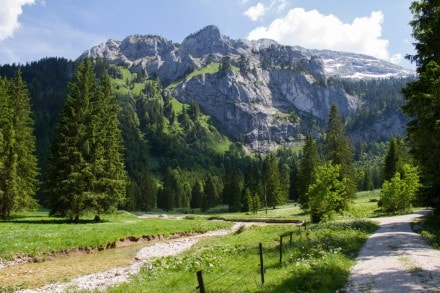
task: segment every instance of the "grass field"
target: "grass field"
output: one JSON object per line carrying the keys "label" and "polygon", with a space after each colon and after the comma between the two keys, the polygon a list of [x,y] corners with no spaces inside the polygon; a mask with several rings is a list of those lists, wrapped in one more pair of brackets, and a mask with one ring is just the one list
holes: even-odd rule
{"label": "grass field", "polygon": [[54,253],[75,248],[80,248],[85,250],[97,248],[101,246],[105,247],[109,243],[132,236],[139,237],[146,235],[162,235],[167,236],[173,233],[186,233],[204,232],[229,227],[230,223],[208,221],[202,218],[191,220],[142,219],[127,213],[119,213],[115,215],[108,215],[103,218],[104,222],[98,223],[84,221],[80,224],[71,224],[66,220],[47,216],[47,212],[36,212],[18,216],[7,222],[0,222],[0,258],[8,260],[20,255],[41,258]]}
{"label": "grass field", "polygon": [[[198,243],[189,251],[177,257],[168,257],[156,260],[152,265],[144,268],[130,283],[124,284],[110,290],[110,292],[190,292],[195,291],[197,284],[196,272],[202,269],[207,292],[334,292],[344,287],[354,258],[369,234],[377,228],[370,222],[363,221],[339,222],[338,223],[314,225],[309,226],[307,231],[299,234],[298,230],[291,225],[283,225],[255,227],[246,229],[239,234],[230,235],[222,238],[208,239]],[[288,239],[284,241],[283,262],[279,263],[279,235],[290,231],[295,231],[291,246]],[[261,284],[258,249],[259,242],[263,244],[263,256],[265,265],[265,284]]]}
{"label": "grass field", "polygon": [[[308,234],[294,234],[293,246],[287,245],[282,265],[278,263],[279,234],[298,229],[291,224],[275,225],[246,229],[242,233],[219,238],[203,240],[189,251],[180,256],[163,258],[156,261],[152,268],[143,270],[133,281],[112,290],[116,292],[135,292],[194,291],[196,284],[195,270],[203,269],[209,292],[219,292],[228,287],[233,292],[261,292],[265,291],[282,292],[290,288],[294,291],[306,291],[333,292],[344,284],[354,257],[369,233],[376,228],[373,224],[358,221],[357,219],[376,215],[378,191],[359,193],[352,208],[333,223],[310,226]],[[36,288],[51,282],[67,280],[77,276],[129,265],[140,246],[132,245],[115,249],[107,249],[98,252],[97,248],[104,247],[108,244],[131,236],[136,238],[149,235],[169,235],[173,233],[193,233],[230,227],[232,223],[205,220],[210,217],[223,217],[231,219],[284,219],[309,221],[309,216],[296,203],[290,203],[273,209],[261,209],[257,214],[249,213],[225,213],[225,207],[211,210],[208,214],[186,215],[175,211],[169,214],[169,219],[148,218],[143,220],[132,214],[123,212],[104,216],[102,224],[84,220],[79,224],[72,224],[64,219],[49,217],[45,211],[29,213],[18,215],[10,221],[0,223],[0,259],[8,260],[21,255],[34,257],[38,262],[12,266],[0,271],[0,291],[6,288]],[[264,286],[259,282],[257,246],[259,242],[263,243],[265,253],[267,281]],[[213,280],[231,271],[235,273],[229,278],[213,282]],[[243,279],[231,285],[230,280],[247,275]],[[84,251],[93,250],[95,253],[74,252],[78,249]],[[177,217],[186,217],[187,220],[173,220]],[[62,256],[62,251],[71,251],[68,255]]]}

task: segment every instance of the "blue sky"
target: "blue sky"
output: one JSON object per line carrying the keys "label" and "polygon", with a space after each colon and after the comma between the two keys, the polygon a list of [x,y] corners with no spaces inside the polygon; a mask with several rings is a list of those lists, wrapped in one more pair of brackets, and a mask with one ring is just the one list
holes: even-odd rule
{"label": "blue sky", "polygon": [[270,38],[287,45],[298,45],[313,49],[329,49],[368,54],[407,67],[414,67],[403,57],[407,54],[414,54],[412,42],[410,22],[412,18],[409,7],[413,0],[233,0],[67,0],[0,0],[0,64],[11,63],[24,63],[54,56],[75,59],[86,50],[109,39],[121,40],[131,34],[150,34],[159,35],[179,44],[188,35],[208,25],[214,24],[219,27],[221,33],[234,39],[245,38]]}

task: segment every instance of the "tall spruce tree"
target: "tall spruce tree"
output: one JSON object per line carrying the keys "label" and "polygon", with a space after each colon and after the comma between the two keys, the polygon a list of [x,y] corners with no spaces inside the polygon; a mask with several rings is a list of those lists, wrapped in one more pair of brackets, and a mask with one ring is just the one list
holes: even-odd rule
{"label": "tall spruce tree", "polygon": [[94,75],[91,61],[86,58],[78,67],[75,77],[69,84],[69,93],[59,121],[57,126],[55,139],[53,145],[47,185],[47,191],[50,199],[49,204],[51,213],[69,217],[78,221],[80,216],[86,211],[95,212],[98,219],[100,213],[109,211],[117,207],[125,199],[126,175],[122,158],[122,144],[117,117],[118,113],[116,102],[112,94],[109,80],[106,73],[99,84]]}
{"label": "tall spruce tree", "polygon": [[209,174],[204,184],[204,194],[206,198],[208,208],[210,208],[214,207],[219,204],[219,197],[217,189],[214,183],[213,177]]}
{"label": "tall spruce tree", "polygon": [[36,148],[35,144],[34,127],[34,122],[31,116],[30,98],[26,85],[22,79],[20,70],[18,71],[16,77],[9,81],[0,78],[0,142],[1,146],[0,151],[0,217],[3,219],[8,219],[12,212],[29,208],[34,208],[38,205],[33,197],[38,189],[38,182],[37,178],[38,174],[37,159],[35,155]]}
{"label": "tall spruce tree", "polygon": [[344,179],[344,183],[346,184],[346,192],[345,194],[346,198],[340,202],[343,206],[340,208],[346,208],[356,191],[355,171],[352,163],[353,161],[353,154],[348,137],[345,134],[345,127],[343,121],[335,104],[332,104],[329,115],[328,128],[326,133],[325,146],[325,154],[327,159],[334,165],[340,165],[340,180]]}
{"label": "tall spruce tree", "polygon": [[226,160],[225,165],[224,174],[223,183],[224,181],[222,193],[223,202],[229,206],[229,211],[235,212],[241,210],[242,195],[241,182],[240,177],[237,171],[237,168],[231,160]]}
{"label": "tall spruce tree", "polygon": [[289,199],[291,200],[298,201],[298,186],[299,174],[299,170],[295,156],[293,156],[291,160],[290,168],[289,181],[290,182],[289,189]]}
{"label": "tall spruce tree", "polygon": [[285,203],[287,196],[286,194],[283,194],[283,190],[281,187],[280,179],[280,175],[277,161],[274,155],[272,153],[267,156],[263,162],[262,171],[263,197],[264,196],[264,200],[267,201],[267,206],[275,208],[277,204],[278,205]]}
{"label": "tall spruce tree", "polygon": [[403,108],[404,112],[413,119],[407,124],[407,140],[409,144],[411,153],[417,161],[420,168],[422,191],[426,203],[440,210],[440,128],[439,124],[440,118],[440,40],[438,30],[440,26],[440,12],[438,0],[421,0],[419,1],[414,1],[411,6],[413,17],[411,24],[413,28],[413,36],[416,40],[415,44],[416,54],[411,56],[407,56],[410,60],[415,62],[417,66],[418,80],[407,85],[403,92],[406,100],[406,104]]}
{"label": "tall spruce tree", "polygon": [[399,156],[400,151],[399,150],[398,145],[395,138],[391,137],[389,141],[388,150],[384,160],[383,167],[383,179],[386,181],[392,180],[390,179],[393,178],[395,174],[398,170],[400,163],[401,160]]}
{"label": "tall spruce tree", "polygon": [[157,194],[158,190],[157,183],[152,174],[146,169],[141,174],[139,180],[139,192],[136,199],[137,201],[137,208],[144,211],[149,211],[156,207],[157,203]]}
{"label": "tall spruce tree", "polygon": [[300,164],[299,176],[298,185],[298,192],[299,202],[302,208],[308,208],[308,194],[307,196],[309,186],[314,182],[315,170],[319,163],[319,158],[316,146],[313,138],[311,134],[309,133],[306,138],[305,144],[303,148],[303,157]]}
{"label": "tall spruce tree", "polygon": [[192,209],[201,208],[202,199],[204,195],[203,192],[203,185],[200,181],[196,181],[192,188],[191,195],[190,208]]}
{"label": "tall spruce tree", "polygon": [[92,121],[91,123],[93,136],[92,141],[91,159],[94,181],[92,187],[92,194],[90,199],[89,206],[99,214],[103,212],[110,211],[125,201],[125,191],[127,183],[127,177],[124,164],[123,153],[122,138],[119,126],[118,114],[119,108],[115,97],[112,93],[110,80],[108,74],[105,72],[102,77],[96,93],[92,97]]}
{"label": "tall spruce tree", "polygon": [[13,146],[13,142],[14,130],[12,124],[12,110],[10,106],[10,100],[7,89],[7,81],[0,77],[0,153],[0,217],[4,219],[8,218],[12,210],[12,206],[13,198],[16,194],[15,182],[13,179],[16,172],[16,164],[13,156],[9,156],[10,150]]}

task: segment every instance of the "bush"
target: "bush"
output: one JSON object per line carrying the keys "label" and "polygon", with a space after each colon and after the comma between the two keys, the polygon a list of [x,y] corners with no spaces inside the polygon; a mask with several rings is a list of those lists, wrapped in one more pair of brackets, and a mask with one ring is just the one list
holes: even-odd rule
{"label": "bush", "polygon": [[420,185],[419,180],[418,172],[417,168],[408,164],[405,164],[402,169],[403,171],[401,175],[398,171],[393,177],[390,181],[384,181],[382,188],[380,201],[382,209],[387,212],[408,211],[411,207],[411,203],[414,199],[417,191]]}
{"label": "bush", "polygon": [[329,163],[317,167],[315,175],[315,184],[310,185],[307,196],[309,200],[308,205],[310,209],[311,219],[312,222],[316,223],[321,221],[330,220],[335,211],[339,210],[342,205],[341,204],[345,197],[346,189],[345,180],[340,180],[340,165],[333,165]]}

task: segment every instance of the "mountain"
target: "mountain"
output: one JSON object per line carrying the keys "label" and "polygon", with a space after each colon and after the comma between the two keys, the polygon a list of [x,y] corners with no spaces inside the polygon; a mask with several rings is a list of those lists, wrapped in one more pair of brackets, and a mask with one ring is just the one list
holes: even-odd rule
{"label": "mountain", "polygon": [[[376,140],[385,140],[391,135],[400,135],[404,133],[407,118],[401,114],[399,106],[404,102],[399,89],[416,74],[412,71],[366,55],[320,50],[311,50],[303,48],[282,45],[272,40],[263,39],[258,41],[234,40],[221,34],[216,26],[208,26],[197,32],[186,37],[181,44],[176,44],[160,36],[146,35],[132,35],[121,41],[110,40],[87,51],[80,57],[103,58],[116,65],[128,68],[131,72],[152,79],[160,79],[164,89],[164,96],[171,96],[184,103],[197,102],[204,112],[215,118],[231,137],[242,140],[247,147],[256,150],[268,150],[300,140],[306,132],[321,133],[325,127],[330,106],[335,103],[343,117],[351,121],[350,135],[359,139]],[[376,88],[372,80],[385,80],[391,81],[392,92],[382,92]],[[392,109],[388,103],[379,109],[373,102],[385,100],[393,98]],[[368,117],[370,123],[365,124],[358,121],[361,117]],[[360,90],[367,82],[371,87]]]}

